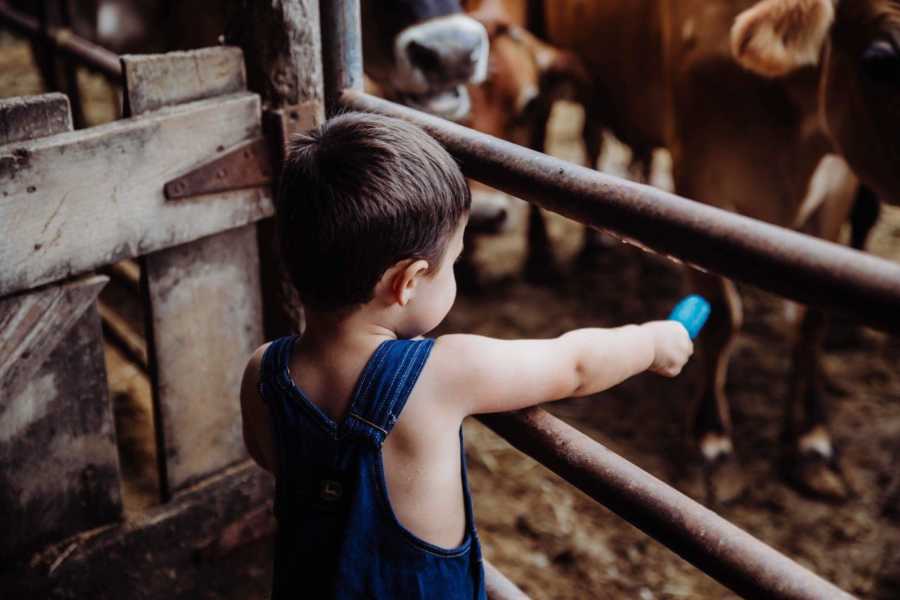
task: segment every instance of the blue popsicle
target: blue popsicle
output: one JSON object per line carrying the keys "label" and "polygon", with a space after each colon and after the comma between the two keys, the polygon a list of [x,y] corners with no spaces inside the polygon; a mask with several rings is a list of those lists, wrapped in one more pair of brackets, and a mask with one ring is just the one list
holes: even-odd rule
{"label": "blue popsicle", "polygon": [[692,294],[681,300],[674,308],[667,319],[677,321],[683,324],[687,330],[691,339],[695,339],[708,319],[711,311],[711,305],[707,300],[697,294]]}

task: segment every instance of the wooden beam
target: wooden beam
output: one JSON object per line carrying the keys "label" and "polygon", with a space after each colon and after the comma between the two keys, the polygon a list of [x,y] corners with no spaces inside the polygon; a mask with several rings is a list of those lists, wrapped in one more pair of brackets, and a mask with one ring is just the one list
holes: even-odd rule
{"label": "wooden beam", "polygon": [[260,135],[259,97],[245,92],[187,104],[164,108],[142,117],[123,120],[81,131],[30,141],[0,146],[0,221],[5,227],[0,242],[0,297],[120,260],[180,244],[230,228],[252,223],[274,213],[269,188],[257,188],[172,202],[164,200],[162,182],[191,169],[227,147]]}
{"label": "wooden beam", "polygon": [[[148,327],[151,377],[153,381],[162,498],[247,456],[242,437],[239,401],[240,379],[246,360],[263,340],[258,258],[255,225],[249,225],[143,256],[145,291],[149,312]],[[123,58],[126,75],[127,101],[133,116],[165,106],[229,93],[246,87],[241,50],[225,47],[149,56],[136,56]]]}
{"label": "wooden beam", "polygon": [[242,50],[235,47],[215,47],[188,51],[149,55],[123,55],[122,61],[126,84],[125,99],[125,113],[134,116],[170,105],[230,94],[246,90],[246,78]]}
{"label": "wooden beam", "polygon": [[260,514],[259,510],[273,495],[272,477],[251,463],[241,463],[176,496],[170,503],[154,508],[119,526],[103,528],[65,540],[18,564],[0,570],[0,588],[10,598],[90,598],[94,599],[149,598],[184,599],[233,596],[237,590],[268,590],[271,576],[269,569],[247,568],[246,557],[228,560],[236,541],[251,541],[270,534],[275,528],[270,510]]}
{"label": "wooden beam", "polygon": [[[282,160],[285,143],[296,128],[305,129],[320,125],[324,120],[324,101],[319,0],[272,0],[267,2],[242,1],[225,34],[229,43],[241,46],[245,54],[250,89],[260,94],[265,108],[264,123],[267,135],[275,142],[274,155]],[[297,294],[277,258],[275,219],[265,219],[258,224],[259,251],[261,259],[261,275],[265,312],[265,332],[268,339],[292,333],[300,333],[303,329],[303,311]]]}
{"label": "wooden beam", "polygon": [[[148,370],[148,362],[146,342],[141,332],[135,328],[126,318],[122,316],[117,308],[101,301],[98,306],[104,333],[108,341],[114,344],[134,363],[144,371]],[[141,297],[140,292],[134,295],[134,301],[139,301]]]}
{"label": "wooden beam", "polygon": [[41,95],[8,98],[0,100],[0,143],[11,143],[53,135],[72,129],[72,121],[68,98],[59,92]]}
{"label": "wooden beam", "polygon": [[0,299],[0,398],[16,398],[34,377],[49,355],[86,311],[94,306],[97,296],[109,280],[103,276],[88,276],[60,285],[52,285],[38,290]]}
{"label": "wooden beam", "polygon": [[145,266],[150,302],[154,356],[155,387],[162,441],[157,455],[165,461],[161,474],[165,486],[163,497],[232,463],[247,458],[242,436],[239,398],[241,378],[246,361],[262,341],[262,311],[255,226],[250,225],[147,256]]}
{"label": "wooden beam", "polygon": [[229,24],[226,34],[227,42],[242,47],[246,59],[249,85],[250,89],[260,94],[267,109],[277,109],[309,102],[319,123],[324,117],[319,0],[271,0],[266,2],[242,1],[238,12]]}
{"label": "wooden beam", "polygon": [[[118,519],[121,513],[118,461],[111,410],[107,396],[105,365],[95,299],[108,278],[89,275],[81,279],[7,297],[0,291],[0,532],[0,560],[10,558],[62,537]],[[0,101],[0,144],[23,144],[27,138],[53,136],[71,130],[68,100],[58,93],[41,96]],[[18,220],[0,219],[4,229],[0,244],[16,236]],[[29,159],[26,154],[13,152],[12,165],[6,164],[14,179],[21,164]],[[0,275],[30,259],[26,253],[15,263],[0,259]],[[6,204],[8,189],[2,186],[0,209]]]}

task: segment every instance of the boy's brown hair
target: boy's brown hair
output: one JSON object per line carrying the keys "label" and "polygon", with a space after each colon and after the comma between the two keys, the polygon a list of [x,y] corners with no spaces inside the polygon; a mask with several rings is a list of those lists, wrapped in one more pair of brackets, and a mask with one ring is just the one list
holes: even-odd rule
{"label": "boy's brown hair", "polygon": [[282,257],[305,306],[318,311],[334,311],[371,301],[378,280],[390,266],[404,259],[424,259],[436,268],[451,234],[470,207],[471,199],[467,183],[454,159],[433,139],[418,127],[397,119],[372,114],[349,112],[332,118],[320,127],[292,139],[283,171],[278,195],[277,214]]}

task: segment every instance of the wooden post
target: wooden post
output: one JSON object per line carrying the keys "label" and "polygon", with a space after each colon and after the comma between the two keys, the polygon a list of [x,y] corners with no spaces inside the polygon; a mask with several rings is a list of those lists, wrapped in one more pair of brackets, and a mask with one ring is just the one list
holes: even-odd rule
{"label": "wooden post", "polygon": [[[324,121],[324,93],[323,89],[319,8],[318,0],[274,0],[263,2],[252,0],[238,0],[226,34],[228,41],[243,48],[246,59],[249,88],[261,95],[264,107],[264,125],[267,134],[277,142],[276,154],[283,150],[292,133],[317,126]],[[279,260],[274,219],[268,219],[258,223],[258,233],[265,314],[265,332],[268,339],[302,331],[303,318],[299,300],[288,280]]]}
{"label": "wooden post", "polygon": [[[152,377],[162,499],[167,500],[173,493],[246,457],[242,436],[239,397],[241,375],[246,361],[263,339],[258,255],[255,224],[249,224],[146,255],[143,260],[143,280],[147,298],[149,366]],[[123,57],[127,111],[134,116],[174,104],[241,92],[246,88],[241,50],[225,47],[156,55]],[[215,198],[205,196],[176,202],[213,203]],[[247,136],[259,135],[258,126],[247,132]]]}
{"label": "wooden post", "polygon": [[[65,283],[55,283],[0,298],[0,532],[0,558],[19,556],[57,539],[119,519],[121,512],[118,459],[112,413],[107,394],[105,366],[96,298],[108,278],[88,276]],[[72,130],[68,101],[61,93],[0,101],[0,158],[11,145]],[[4,178],[0,177],[0,206],[11,200]],[[30,154],[13,148],[9,154],[26,161]],[[33,203],[42,203],[41,190],[33,189]]]}

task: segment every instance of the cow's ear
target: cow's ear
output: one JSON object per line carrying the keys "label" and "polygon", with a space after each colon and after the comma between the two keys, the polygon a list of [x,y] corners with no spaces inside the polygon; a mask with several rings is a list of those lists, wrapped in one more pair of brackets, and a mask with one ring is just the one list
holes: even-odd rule
{"label": "cow's ear", "polygon": [[818,63],[825,40],[834,21],[834,0],[763,0],[737,16],[731,30],[731,46],[734,57],[744,68],[768,77],[782,76],[800,67]]}

